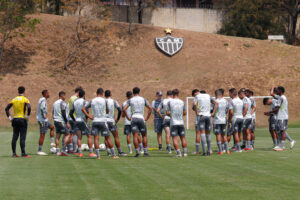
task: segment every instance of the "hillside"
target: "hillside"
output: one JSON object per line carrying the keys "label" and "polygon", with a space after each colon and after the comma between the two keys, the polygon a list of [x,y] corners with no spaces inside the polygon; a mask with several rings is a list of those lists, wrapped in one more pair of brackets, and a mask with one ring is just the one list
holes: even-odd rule
{"label": "hillside", "polygon": [[[4,67],[0,69],[1,75],[0,108],[3,112],[0,118],[3,125],[8,123],[4,115],[4,109],[9,100],[16,95],[16,89],[19,85],[23,85],[27,88],[26,95],[32,102],[34,115],[35,115],[36,105],[43,89],[49,89],[51,93],[49,104],[53,103],[57,97],[57,93],[61,90],[65,90],[68,95],[72,95],[74,87],[80,85],[86,89],[87,99],[93,98],[96,88],[111,89],[114,97],[121,103],[125,100],[125,92],[138,85],[142,90],[142,95],[152,101],[157,90],[161,90],[165,93],[169,89],[178,88],[181,92],[181,97],[191,96],[191,90],[195,88],[204,89],[212,95],[214,90],[221,87],[227,90],[232,87],[240,88],[244,87],[252,89],[256,95],[267,95],[271,86],[280,84],[286,87],[287,95],[289,102],[291,121],[296,121],[300,118],[299,86],[300,66],[298,60],[300,56],[300,48],[274,42],[265,41],[178,30],[173,30],[173,37],[184,37],[184,45],[182,51],[171,58],[166,56],[157,50],[154,44],[154,38],[164,36],[163,28],[159,28],[142,25],[134,25],[132,36],[127,33],[127,24],[119,23],[106,24],[108,32],[99,32],[101,37],[91,42],[90,46],[96,54],[94,62],[83,66],[79,64],[67,71],[63,70],[63,50],[62,41],[67,41],[71,36],[70,28],[74,27],[76,20],[71,17],[66,17],[41,14],[32,16],[41,19],[41,23],[37,28],[36,32],[25,35],[25,38],[15,38],[6,45],[9,49],[6,53],[8,59],[4,59]],[[259,124],[265,124],[267,119],[262,116],[262,111],[269,108],[259,107]],[[31,122],[35,122],[35,117],[32,117]]]}

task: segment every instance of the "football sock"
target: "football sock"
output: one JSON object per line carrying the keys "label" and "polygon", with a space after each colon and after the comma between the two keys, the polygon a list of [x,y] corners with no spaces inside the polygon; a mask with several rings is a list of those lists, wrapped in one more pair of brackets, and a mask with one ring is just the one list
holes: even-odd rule
{"label": "football sock", "polygon": [[222,143],[221,142],[217,142],[218,150],[218,152],[222,152]]}
{"label": "football sock", "polygon": [[181,155],[181,152],[179,148],[177,151],[176,149],[177,155]]}
{"label": "football sock", "polygon": [[250,148],[251,144],[251,141],[246,141],[246,148]]}
{"label": "football sock", "polygon": [[202,149],[203,153],[206,153],[206,138],[205,134],[201,134],[201,139]]}
{"label": "football sock", "polygon": [[77,141],[78,139],[77,135],[74,135],[72,140],[73,142],[73,151],[76,152],[77,150],[78,146],[77,143],[78,145]]}
{"label": "football sock", "polygon": [[38,150],[38,152],[41,152],[42,150],[42,145],[39,145]]}
{"label": "football sock", "polygon": [[72,151],[73,149],[73,145],[69,143],[68,146],[68,152]]}
{"label": "football sock", "polygon": [[286,137],[291,143],[293,140],[286,131]]}
{"label": "football sock", "polygon": [[107,155],[111,155],[111,149],[107,148]]}
{"label": "football sock", "polygon": [[225,150],[225,144],[226,143],[222,144],[222,151]]}
{"label": "football sock", "polygon": [[183,148],[183,153],[186,154],[187,154],[187,148]]}
{"label": "football sock", "polygon": [[251,145],[254,149],[255,140],[253,140],[251,141]]}
{"label": "football sock", "polygon": [[280,146],[282,148],[284,148],[285,142],[285,140],[282,140]]}
{"label": "football sock", "polygon": [[60,151],[60,149],[58,148],[56,148],[56,153],[59,153]]}
{"label": "football sock", "polygon": [[89,153],[93,153],[93,149],[91,148],[89,148]]}
{"label": "football sock", "polygon": [[277,146],[277,140],[273,138],[272,137],[273,143],[274,144],[272,145]]}
{"label": "football sock", "polygon": [[169,144],[167,144],[167,150],[170,151],[171,151],[171,145]]}
{"label": "football sock", "polygon": [[52,144],[53,142],[54,144],[54,137],[52,137],[50,139]]}
{"label": "football sock", "polygon": [[209,151],[211,150],[211,134],[206,134],[206,139],[208,152]]}
{"label": "football sock", "polygon": [[68,146],[64,145],[62,149],[62,152],[66,153],[66,147]]}
{"label": "football sock", "polygon": [[111,148],[111,152],[113,156],[116,156],[115,149],[113,148]]}
{"label": "football sock", "polygon": [[139,143],[139,149],[142,150],[143,148],[143,144],[141,143]]}
{"label": "football sock", "polygon": [[78,147],[78,152],[81,153],[82,153],[82,151],[81,147]]}
{"label": "football sock", "polygon": [[196,143],[195,147],[197,154],[199,151],[200,147],[200,143]]}
{"label": "football sock", "polygon": [[118,152],[119,154],[123,152],[122,151],[121,148],[118,148]]}
{"label": "football sock", "polygon": [[237,150],[240,151],[241,149],[241,143],[239,142],[240,143],[236,143]]}
{"label": "football sock", "polygon": [[225,142],[224,145],[225,150],[228,151],[229,150],[228,146],[228,142]]}
{"label": "football sock", "polygon": [[129,153],[130,152],[132,152],[132,149],[131,144],[128,144]]}
{"label": "football sock", "polygon": [[162,149],[162,144],[159,144],[159,149]]}
{"label": "football sock", "polygon": [[144,153],[147,153],[147,148],[144,148]]}
{"label": "football sock", "polygon": [[96,153],[97,157],[100,157],[100,150],[98,149],[96,149]]}
{"label": "football sock", "polygon": [[139,149],[134,149],[136,150],[136,154],[139,154]]}
{"label": "football sock", "polygon": [[243,140],[243,144],[245,147],[246,143],[247,140]]}

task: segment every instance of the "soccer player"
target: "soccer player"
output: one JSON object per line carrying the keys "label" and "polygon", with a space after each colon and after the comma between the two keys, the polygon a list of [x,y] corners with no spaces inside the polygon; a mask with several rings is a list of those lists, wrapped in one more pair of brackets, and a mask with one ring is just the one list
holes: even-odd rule
{"label": "soccer player", "polygon": [[240,137],[242,130],[244,118],[243,113],[244,104],[242,100],[238,97],[238,93],[236,89],[235,88],[232,88],[229,90],[229,94],[231,98],[229,101],[229,117],[228,122],[232,124],[232,129],[236,145],[236,149],[235,152],[242,152],[241,147],[241,143]]}
{"label": "soccer player", "polygon": [[243,146],[240,148],[244,148],[245,152],[246,151],[252,150],[251,143],[251,128],[252,116],[251,111],[252,107],[250,99],[245,95],[245,89],[241,89],[238,93],[239,98],[243,101],[243,114],[244,118],[243,127]]}
{"label": "soccer player", "polygon": [[278,100],[277,100],[273,98],[264,98],[263,100],[263,104],[266,105],[270,105],[270,111],[264,112],[264,115],[269,116],[269,121],[268,119],[269,125],[269,131],[271,135],[273,142],[273,150],[276,146],[276,148],[280,148],[278,147],[280,143],[279,138],[277,131],[277,118],[276,120],[278,109],[276,108],[280,107],[278,104]]}
{"label": "soccer player", "polygon": [[285,95],[284,96],[285,90],[285,88],[281,86],[278,86],[277,90],[277,94],[275,94],[274,89],[274,87],[272,88],[271,95],[272,96],[276,99],[278,100],[279,107],[278,105],[277,110],[278,108],[277,117],[277,126],[279,133],[281,139],[279,147],[273,149],[276,151],[284,151],[284,149],[285,139],[288,138],[291,144],[290,145],[291,150],[294,147],[295,143],[295,141],[290,138],[287,134],[288,116],[288,101]]}
{"label": "soccer player", "polygon": [[43,156],[48,155],[44,152],[42,152],[43,142],[44,144],[45,135],[48,129],[50,129],[50,135],[51,143],[51,147],[53,147],[55,146],[54,141],[54,127],[50,122],[48,118],[47,101],[47,100],[50,96],[50,94],[48,90],[43,90],[42,93],[42,97],[39,99],[37,109],[37,120],[39,124],[40,128],[40,135],[39,142],[38,153],[36,154]]}
{"label": "soccer player", "polygon": [[[7,106],[5,109],[6,113],[7,116],[10,121],[12,121],[13,132],[12,143],[11,143],[13,155],[12,156],[16,158],[19,157],[16,153],[16,144],[19,137],[20,135],[20,144],[22,155],[22,157],[26,157],[27,158],[32,156],[27,155],[25,151],[25,144],[27,132],[28,121],[30,117],[31,110],[30,101],[24,96],[25,94],[25,88],[21,85],[18,89],[18,91],[19,95],[13,99],[12,100]],[[14,115],[15,116],[11,117],[9,111],[11,107],[13,107]]]}
{"label": "soccer player", "polygon": [[[126,118],[124,120],[124,135],[126,135],[127,140],[127,144],[129,152],[129,154],[132,154],[131,139],[131,135],[132,131],[131,127],[131,123],[126,117],[123,111],[122,113],[122,117]],[[127,91],[126,94],[126,96],[128,100],[132,98],[132,93],[131,91]],[[129,106],[126,111],[129,116],[130,118],[131,116],[131,109]],[[127,102],[127,99],[122,105],[122,110],[123,110]],[[141,142],[140,140],[139,145]]]}
{"label": "soccer player", "polygon": [[[195,150],[194,154],[199,154],[200,152],[200,134],[201,136],[200,129],[199,131],[197,127],[198,121],[198,117],[196,113],[195,120],[195,130],[196,134],[195,145],[196,152]],[[192,96],[194,97],[198,95],[200,91],[198,89],[194,89],[192,92]],[[193,111],[196,111],[196,108],[194,107],[194,103],[192,106]]]}
{"label": "soccer player", "polygon": [[173,96],[173,99],[168,102],[168,107],[167,112],[166,110],[167,115],[171,117],[170,124],[171,122],[171,135],[173,140],[173,144],[176,151],[176,157],[182,157],[181,152],[179,144],[179,137],[181,140],[183,151],[183,156],[186,157],[188,156],[187,151],[187,142],[185,136],[185,130],[183,118],[186,114],[186,107],[184,102],[178,98],[179,94],[179,90],[175,88],[172,92]]}
{"label": "soccer player", "polygon": [[[56,131],[56,152],[58,156],[68,156],[70,155],[66,153],[68,142],[70,138],[70,129],[71,127],[67,119],[66,109],[66,105],[65,101],[66,97],[66,93],[64,91],[60,91],[58,95],[60,97],[59,98],[53,105],[53,118]],[[59,145],[61,134],[65,135],[64,136],[63,140],[63,145],[62,152],[60,152]]]}
{"label": "soccer player", "polygon": [[225,135],[226,129],[226,118],[228,111],[228,106],[229,108],[228,101],[223,98],[224,92],[224,90],[220,89],[219,89],[215,91],[216,99],[217,104],[215,105],[216,109],[215,108],[215,113],[212,113],[213,121],[213,129],[216,136],[216,138],[218,149],[218,154],[221,155],[223,154],[222,141],[224,141],[224,148],[228,155],[231,152],[229,151],[227,139]]}
{"label": "soccer player", "polygon": [[246,90],[245,95],[246,93],[246,96],[250,99],[251,103],[251,115],[252,119],[250,131],[251,133],[251,148],[254,148],[255,140],[255,131],[256,115],[256,102],[254,98],[253,97],[254,94],[253,91],[249,90]]}
{"label": "soccer player", "polygon": [[161,114],[158,110],[159,106],[162,102],[163,100],[162,96],[162,92],[161,91],[157,91],[159,92],[156,92],[156,98],[153,102],[152,100],[152,111],[154,115],[154,126],[155,132],[157,135],[157,140],[159,148],[159,151],[162,151],[162,137],[163,123],[163,119]]}
{"label": "soccer player", "polygon": [[[71,153],[77,153],[77,149],[78,147],[77,143],[77,139],[75,123],[69,114],[70,114],[74,100],[78,98],[79,94],[79,91],[84,89],[80,86],[76,88],[75,89],[75,94],[72,96],[70,98],[67,105],[67,112],[68,120],[69,122],[71,127],[70,132],[70,138],[68,146],[68,152]],[[76,117],[76,115],[74,112],[74,116]]]}
{"label": "soccer player", "polygon": [[171,90],[170,90],[168,91],[167,92],[166,97],[167,98],[163,99],[158,108],[157,111],[162,119],[163,119],[163,126],[166,136],[166,140],[167,150],[170,155],[172,152],[172,150],[170,142],[170,117],[166,115],[166,113],[168,106],[168,102],[172,100],[173,95]]}
{"label": "soccer player", "polygon": [[[98,88],[96,92],[97,96],[93,99],[85,106],[82,109],[83,113],[90,119],[93,120],[92,123],[92,130],[91,132],[94,138],[94,144],[96,151],[96,155],[98,159],[100,159],[99,140],[99,132],[101,132],[101,135],[104,137],[107,144],[107,148],[109,148],[112,154],[112,159],[116,159],[118,158],[116,155],[113,144],[111,140],[110,133],[107,126],[107,119],[108,119],[106,114],[110,112],[109,111],[107,104],[107,100],[103,98],[103,90],[102,88]],[[91,108],[92,110],[93,115],[91,115],[87,112],[88,108]]]}
{"label": "soccer player", "polygon": [[[213,112],[214,114],[218,103],[214,100],[211,97],[211,96],[204,91],[200,91],[200,93],[194,97],[194,104],[193,102],[195,112],[198,118],[198,121],[197,128],[200,132],[202,147],[203,152],[202,156],[208,156],[212,153],[211,144],[211,137],[210,133],[211,127],[211,104],[215,104]],[[206,151],[206,147],[205,143],[207,143],[207,154]]]}
{"label": "soccer player", "polygon": [[[109,112],[108,111],[107,118],[107,123],[109,131],[111,132],[114,137],[116,147],[117,147],[119,156],[127,156],[127,154],[123,152],[122,152],[121,148],[120,143],[118,132],[117,124],[121,116],[122,112],[122,110],[117,101],[111,98],[111,92],[110,90],[106,90],[105,92],[105,96],[107,104],[107,108]],[[118,111],[117,119],[115,119],[115,109],[119,110]]]}
{"label": "soccer player", "polygon": [[[136,153],[135,157],[139,157],[140,156],[139,151],[138,134],[142,133],[143,139],[144,157],[148,157],[150,156],[147,151],[147,146],[148,148],[147,141],[147,130],[145,122],[146,121],[150,118],[152,109],[148,101],[144,98],[140,96],[139,97],[140,90],[138,87],[134,87],[136,88],[133,88],[133,97],[127,101],[127,103],[123,109],[125,115],[127,119],[131,121],[131,127],[132,129],[134,142]],[[148,107],[148,113],[146,119],[144,119],[144,107]],[[132,117],[129,117],[128,112],[127,114],[127,109],[130,105],[132,112]]]}
{"label": "soccer player", "polygon": [[[82,135],[89,135],[90,135],[90,131],[89,131],[87,123],[85,118],[85,114],[83,113],[82,108],[87,106],[88,102],[84,99],[85,97],[85,91],[83,90],[79,90],[79,97],[74,100],[71,111],[70,110],[70,115],[72,119],[75,123],[75,132],[77,135],[77,139],[78,147],[79,157],[83,157],[81,146]],[[88,141],[90,156],[93,157],[94,157],[92,146],[92,144],[90,144],[90,140],[89,136],[88,137]]]}

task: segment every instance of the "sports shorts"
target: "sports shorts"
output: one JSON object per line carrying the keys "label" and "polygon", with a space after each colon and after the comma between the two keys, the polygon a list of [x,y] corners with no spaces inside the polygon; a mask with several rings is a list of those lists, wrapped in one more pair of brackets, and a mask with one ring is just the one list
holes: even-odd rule
{"label": "sports shorts", "polygon": [[155,118],[157,119],[154,119],[154,128],[156,133],[161,133],[163,129],[163,119],[159,118]]}
{"label": "sports shorts", "polygon": [[213,130],[215,135],[220,134],[225,134],[226,132],[226,124],[213,124]]}
{"label": "sports shorts", "polygon": [[39,122],[40,130],[40,134],[43,134],[41,133],[45,134],[52,125],[49,121],[40,122],[39,120],[38,124]]}
{"label": "sports shorts", "polygon": [[142,133],[143,134],[147,132],[147,131],[146,125],[144,119],[138,118],[132,118],[131,121],[131,128],[133,133],[138,132],[138,133]]}
{"label": "sports shorts", "polygon": [[132,131],[131,125],[125,125],[124,128],[124,135],[129,135],[133,132]]}
{"label": "sports shorts", "polygon": [[196,117],[198,117],[198,120],[197,129],[201,131],[204,130],[210,131],[211,129],[211,117],[207,116],[203,116],[201,115]]}
{"label": "sports shorts", "polygon": [[68,134],[69,132],[69,130],[64,122],[62,122],[54,121],[54,123],[57,135],[58,134]]}
{"label": "sports shorts", "polygon": [[110,134],[109,129],[108,131],[108,127],[106,123],[107,122],[93,122],[92,124],[91,135],[99,135],[100,131],[101,132],[101,136],[109,136]]}
{"label": "sports shorts", "polygon": [[185,136],[185,129],[184,125],[172,125],[170,129],[171,135],[172,137],[181,136]]}

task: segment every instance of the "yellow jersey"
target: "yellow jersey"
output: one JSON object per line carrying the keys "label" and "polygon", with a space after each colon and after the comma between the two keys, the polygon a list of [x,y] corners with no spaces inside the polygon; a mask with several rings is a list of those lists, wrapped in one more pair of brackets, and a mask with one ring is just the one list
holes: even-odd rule
{"label": "yellow jersey", "polygon": [[26,104],[30,104],[30,102],[26,97],[22,96],[18,96],[16,97],[9,103],[13,105],[14,114],[14,118],[25,118],[25,117],[27,113]]}
{"label": "yellow jersey", "polygon": [[[71,110],[72,109],[73,103],[75,100],[75,99],[79,98],[78,97],[74,95],[72,96],[71,96],[68,103],[69,103],[69,114]],[[74,114],[74,117],[76,117],[76,113],[74,112],[73,116]]]}

